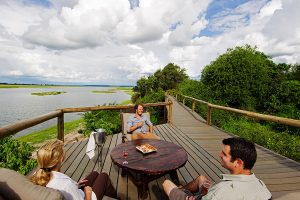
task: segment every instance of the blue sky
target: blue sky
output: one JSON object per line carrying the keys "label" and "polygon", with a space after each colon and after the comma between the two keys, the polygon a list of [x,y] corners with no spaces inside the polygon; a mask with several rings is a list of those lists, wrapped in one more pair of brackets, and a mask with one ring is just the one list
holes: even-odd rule
{"label": "blue sky", "polygon": [[299,13],[300,1],[294,0],[194,0],[166,0],[162,1],[154,0],[62,0],[1,0],[0,5],[0,82],[88,84],[119,84],[129,85],[133,84],[142,76],[148,75],[163,67],[171,61],[186,69],[189,77],[199,77],[204,67],[228,49],[247,44],[258,47],[258,49],[271,56],[274,62],[299,63],[300,57],[300,34]]}

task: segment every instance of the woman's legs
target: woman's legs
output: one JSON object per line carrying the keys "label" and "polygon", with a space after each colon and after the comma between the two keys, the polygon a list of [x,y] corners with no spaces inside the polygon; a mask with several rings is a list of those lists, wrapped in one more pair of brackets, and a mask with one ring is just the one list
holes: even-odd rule
{"label": "woman's legs", "polygon": [[[117,197],[117,194],[110,181],[109,177],[106,173],[102,173],[100,174],[97,172],[93,171],[86,179],[88,180],[88,184],[86,184],[92,187],[93,191],[96,195],[99,200],[103,198],[104,194],[105,195],[115,198]],[[89,185],[91,183],[93,184]]]}
{"label": "woman's legs", "polygon": [[95,182],[96,178],[98,177],[99,173],[95,171],[92,172],[84,179],[87,180],[87,183],[84,184],[87,186],[88,186],[92,187],[94,182]]}

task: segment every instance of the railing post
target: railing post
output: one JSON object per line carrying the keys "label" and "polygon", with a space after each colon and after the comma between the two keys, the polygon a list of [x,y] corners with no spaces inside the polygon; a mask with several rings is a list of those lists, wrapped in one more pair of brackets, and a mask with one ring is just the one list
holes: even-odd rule
{"label": "railing post", "polygon": [[192,112],[195,112],[195,101],[193,99],[192,106]]}
{"label": "railing post", "polygon": [[57,128],[58,132],[57,139],[62,140],[60,141],[64,141],[64,114],[65,113],[61,112],[61,115],[57,117]]}
{"label": "railing post", "polygon": [[185,105],[185,96],[183,99],[183,105]]}
{"label": "railing post", "polygon": [[170,103],[169,106],[168,119],[168,123],[171,123],[172,121],[172,106],[173,102],[171,101],[168,102]]}
{"label": "railing post", "polygon": [[177,93],[175,97],[176,99],[177,100],[178,100],[178,96]]}
{"label": "railing post", "polygon": [[210,104],[208,102],[207,107],[208,105],[207,116],[207,123],[210,127],[211,126],[211,122],[212,108]]}

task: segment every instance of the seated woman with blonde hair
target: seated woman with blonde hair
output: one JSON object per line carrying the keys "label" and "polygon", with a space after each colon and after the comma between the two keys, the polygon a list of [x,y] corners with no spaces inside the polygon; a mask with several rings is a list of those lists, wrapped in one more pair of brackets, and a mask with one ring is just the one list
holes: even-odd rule
{"label": "seated woman with blonde hair", "polygon": [[[37,159],[40,169],[33,175],[32,180],[35,184],[59,190],[62,193],[66,200],[96,200],[102,199],[104,195],[111,196],[109,197],[116,198],[117,196],[116,192],[111,183],[109,178],[106,173],[99,173],[94,171],[85,178],[77,183],[68,176],[60,172],[60,167],[64,160],[65,153],[63,147],[63,142],[59,140],[55,140],[44,145],[38,150],[37,155]],[[79,186],[82,186],[82,189],[79,189]]]}

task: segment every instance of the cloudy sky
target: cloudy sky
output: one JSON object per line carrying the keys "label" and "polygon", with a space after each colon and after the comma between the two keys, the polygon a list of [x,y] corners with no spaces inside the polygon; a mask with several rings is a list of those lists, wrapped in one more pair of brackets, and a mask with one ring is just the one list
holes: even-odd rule
{"label": "cloudy sky", "polygon": [[148,75],[163,67],[171,62],[185,68],[190,77],[200,77],[202,69],[227,49],[246,44],[255,45],[262,51],[271,56],[276,63],[283,62],[292,64],[300,62],[300,0],[294,0],[0,0],[0,82],[19,83],[51,83],[132,85],[142,76]]}

